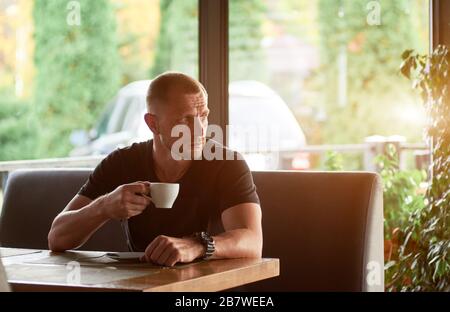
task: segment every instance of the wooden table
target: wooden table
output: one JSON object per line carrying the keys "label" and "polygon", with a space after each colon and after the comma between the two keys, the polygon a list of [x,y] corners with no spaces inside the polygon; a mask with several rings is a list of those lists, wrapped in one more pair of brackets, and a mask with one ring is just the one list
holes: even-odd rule
{"label": "wooden table", "polygon": [[113,260],[106,256],[104,252],[93,252],[71,251],[63,253],[52,253],[46,250],[0,248],[0,252],[11,287],[16,291],[220,291],[277,276],[279,275],[279,259],[236,259],[201,261],[187,264],[180,264],[172,268],[164,267],[143,263]]}

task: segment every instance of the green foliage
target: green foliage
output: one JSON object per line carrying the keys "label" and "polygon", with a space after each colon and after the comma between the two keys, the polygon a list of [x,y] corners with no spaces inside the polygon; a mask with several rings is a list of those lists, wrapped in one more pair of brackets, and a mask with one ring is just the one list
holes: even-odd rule
{"label": "green foliage", "polygon": [[156,45],[155,61],[150,76],[153,77],[166,71],[171,70],[184,72],[195,77],[198,77],[198,44],[199,40],[198,33],[198,0],[192,0],[178,1],[170,0],[160,0],[161,19],[160,30]]}
{"label": "green foliage", "polygon": [[324,169],[327,171],[342,171],[344,166],[343,165],[343,159],[342,154],[332,151],[328,151],[326,155],[326,158],[324,164]]}
{"label": "green foliage", "polygon": [[[367,16],[370,12],[367,8],[368,0],[343,0],[337,1],[319,0],[319,15],[318,19],[320,34],[321,61],[322,67],[317,70],[316,83],[321,96],[319,103],[325,103],[327,119],[322,125],[323,141],[337,144],[362,142],[365,137],[376,134],[387,135],[404,133],[412,140],[420,139],[421,133],[419,128],[415,128],[399,119],[400,115],[397,109],[408,103],[414,103],[406,83],[398,78],[398,58],[404,49],[411,47],[420,48],[419,34],[412,30],[417,17],[410,12],[420,11],[421,7],[415,7],[409,12],[408,7],[418,6],[417,1],[403,0],[380,0],[381,25],[368,25]],[[346,85],[339,86],[339,81],[345,81]]]}
{"label": "green foliage", "polygon": [[265,61],[263,51],[261,44],[263,36],[262,29],[262,25],[265,17],[266,9],[262,1],[258,0],[231,0],[229,4],[229,62],[230,66],[229,71],[229,81],[254,79],[265,82],[267,78],[267,74]]}
{"label": "green foliage", "polygon": [[[198,1],[194,0],[179,1],[169,0],[161,0],[160,4],[161,14],[161,22],[160,31],[156,46],[155,61],[150,74],[153,77],[167,70],[181,71],[196,77],[198,76]],[[230,66],[230,81],[242,79],[264,79],[263,55],[260,46],[262,38],[262,27],[264,7],[260,0],[231,0],[229,6],[229,62],[238,66]]]}
{"label": "green foliage", "polygon": [[37,130],[39,135],[40,147],[39,155],[43,157],[65,156],[70,149],[69,136],[71,130],[90,127],[105,104],[117,90],[120,72],[119,59],[116,38],[116,30],[115,19],[109,0],[80,0],[81,25],[68,25],[67,16],[72,12],[67,9],[67,1],[59,0],[50,1],[44,0],[35,0],[33,11],[35,34],[35,61],[36,69],[35,92],[35,110],[40,122]]}
{"label": "green foliage", "polygon": [[18,155],[20,155],[20,159],[31,159],[36,158],[37,140],[37,134],[35,130],[37,125],[36,119],[34,117],[30,103],[8,98],[3,96],[0,102],[0,161],[14,160],[18,159]]}
{"label": "green foliage", "polygon": [[450,98],[448,92],[448,80],[450,76],[450,54],[448,48],[444,46],[438,46],[430,56],[417,54],[410,50],[404,52],[401,70],[405,76],[413,81],[413,86],[420,90],[430,119],[427,129],[428,139],[432,147],[432,173],[431,182],[426,194],[427,204],[425,208],[416,210],[410,215],[407,226],[401,229],[399,237],[400,248],[399,253],[399,260],[391,266],[393,281],[387,290],[416,291],[450,291],[450,132]]}
{"label": "green foliage", "polygon": [[376,162],[380,170],[380,174],[382,178],[383,186],[383,192],[384,214],[385,220],[384,225],[385,239],[391,239],[394,230],[405,227],[408,222],[408,218],[411,212],[423,209],[425,205],[424,196],[420,193],[421,183],[425,181],[426,177],[426,173],[418,170],[400,170],[399,166],[398,155],[395,147],[391,144],[389,144],[385,155],[380,155],[376,158]]}

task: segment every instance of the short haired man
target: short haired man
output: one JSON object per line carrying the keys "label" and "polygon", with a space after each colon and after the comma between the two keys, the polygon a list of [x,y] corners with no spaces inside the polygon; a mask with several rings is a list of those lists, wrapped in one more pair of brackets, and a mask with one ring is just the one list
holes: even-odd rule
{"label": "short haired man", "polygon": [[[116,150],[107,156],[95,169],[78,193],[55,219],[48,236],[49,249],[59,251],[76,248],[85,243],[94,232],[111,219],[122,220],[125,224],[130,247],[133,251],[146,251],[142,260],[168,266],[192,261],[198,258],[224,258],[261,257],[262,247],[261,210],[250,170],[241,155],[215,142],[214,147],[224,154],[231,152],[235,157],[233,161],[226,158],[208,160],[203,157],[172,157],[178,153],[185,156],[187,151],[192,155],[201,155],[207,143],[206,136],[209,110],[207,103],[207,94],[201,83],[183,73],[167,72],[154,79],[149,86],[147,97],[147,112],[143,118],[153,134],[153,139]],[[180,184],[180,190],[172,209],[157,209],[151,201],[150,195],[151,182],[171,182]],[[182,126],[190,130],[187,142],[179,152],[174,147],[179,138],[172,136],[174,128]],[[216,220],[220,220],[224,229],[213,236],[208,228]]]}

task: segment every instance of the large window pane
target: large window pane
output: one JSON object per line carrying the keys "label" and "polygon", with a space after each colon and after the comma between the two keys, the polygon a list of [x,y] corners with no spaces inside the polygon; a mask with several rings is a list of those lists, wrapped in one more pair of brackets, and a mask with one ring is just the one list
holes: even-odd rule
{"label": "large window pane", "polygon": [[[230,94],[229,104],[230,125],[248,129],[264,123],[275,129],[272,151],[263,150],[256,153],[249,147],[267,144],[260,138],[268,136],[254,131],[252,135],[242,136],[235,132],[230,134],[230,146],[239,149],[247,155],[252,169],[326,169],[326,153],[307,154],[299,151],[306,145],[326,145],[363,144],[369,136],[403,136],[407,142],[422,143],[422,127],[424,123],[424,113],[419,99],[411,89],[410,83],[399,74],[402,52],[407,49],[415,49],[423,53],[428,52],[429,42],[428,1],[420,0],[377,1],[355,0],[276,0],[252,1],[230,0],[229,30]],[[344,169],[364,169],[363,150],[344,156]],[[253,136],[257,142],[248,143]]]}
{"label": "large window pane", "polygon": [[156,75],[167,70],[179,70],[198,78],[198,0],[80,0],[76,1],[56,0],[0,0],[0,161],[7,160],[59,157],[78,155],[106,154],[118,147],[137,141],[151,138],[151,133],[143,124],[142,114],[145,107],[145,93],[150,79]]}

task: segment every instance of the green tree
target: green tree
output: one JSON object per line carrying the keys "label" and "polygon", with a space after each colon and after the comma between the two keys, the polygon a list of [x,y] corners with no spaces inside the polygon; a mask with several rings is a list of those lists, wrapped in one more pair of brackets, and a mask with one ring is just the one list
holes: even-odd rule
{"label": "green tree", "polygon": [[[177,1],[173,0],[160,0],[161,22],[159,36],[157,41],[154,65],[151,71],[151,78],[167,70],[173,70],[185,72],[196,77],[198,76],[198,0]],[[265,73],[263,53],[260,47],[262,36],[262,25],[265,9],[260,0],[231,0],[229,6],[229,64],[238,64],[238,66],[230,66],[230,81],[242,79],[250,79],[255,78],[262,80]]]}
{"label": "green tree", "polygon": [[77,14],[76,8],[68,7],[68,1],[60,0],[36,0],[34,6],[33,13],[35,28],[35,62],[36,68],[34,113],[40,120],[38,132],[40,141],[38,155],[47,157],[54,156],[65,156],[70,148],[69,135],[73,129],[90,127],[107,100],[117,91],[120,75],[119,59],[116,38],[116,27],[114,13],[109,0],[80,0],[73,3],[79,3],[80,25],[70,23],[70,14]]}
{"label": "green tree", "polygon": [[[401,0],[396,1],[384,0],[375,1],[359,0],[320,0],[318,20],[321,44],[321,53],[320,86],[328,117],[324,127],[324,139],[330,143],[360,143],[365,136],[375,134],[388,135],[395,134],[405,126],[400,119],[400,112],[403,104],[412,102],[412,94],[403,80],[399,79],[399,64],[402,51],[407,48],[422,48],[419,34],[412,31],[416,18],[415,14],[421,10],[417,1]],[[370,14],[377,14],[377,9],[367,5],[379,3],[380,13],[380,25],[370,25],[367,19]],[[418,126],[415,131],[411,131],[409,138],[420,139],[421,133]],[[339,85],[339,81],[346,81],[347,85]]]}
{"label": "green tree", "polygon": [[31,112],[31,104],[28,102],[9,97],[3,94],[1,97],[2,99],[0,105],[0,161],[23,159],[31,159],[36,157],[35,153],[37,146],[37,134],[36,130],[37,126],[37,120]]}
{"label": "green tree", "polygon": [[431,177],[426,194],[426,206],[422,209],[416,209],[410,215],[407,224],[399,230],[399,245],[398,260],[387,265],[388,275],[391,279],[391,283],[386,285],[388,290],[399,291],[450,291],[450,174],[450,125],[448,121],[450,114],[450,99],[448,91],[448,78],[450,74],[450,54],[448,47],[440,45],[429,55],[418,54],[412,50],[405,51],[402,56],[404,61],[401,67],[402,74],[412,81],[414,87],[420,91],[429,119],[426,129],[427,140],[431,146],[432,162],[430,168]]}
{"label": "green tree", "polygon": [[259,0],[231,0],[229,6],[229,76],[230,81],[253,79],[265,82],[267,81],[267,73],[266,64],[261,44],[263,37],[262,27],[266,12],[266,8],[263,1]]}
{"label": "green tree", "polygon": [[181,1],[169,0],[160,0],[161,21],[159,34],[156,45],[155,60],[149,76],[153,77],[168,70],[174,70],[183,72],[198,77],[198,0],[185,0]]}

